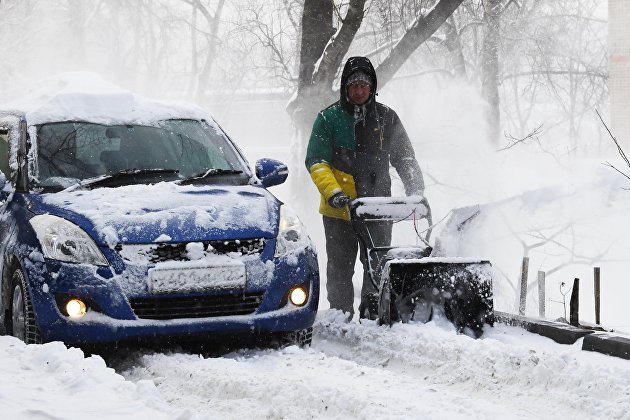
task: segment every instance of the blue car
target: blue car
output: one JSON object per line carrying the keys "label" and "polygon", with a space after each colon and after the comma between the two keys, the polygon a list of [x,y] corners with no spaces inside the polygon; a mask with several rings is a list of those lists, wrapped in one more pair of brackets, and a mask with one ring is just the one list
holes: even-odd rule
{"label": "blue car", "polygon": [[28,343],[62,341],[69,345],[88,345],[134,341],[197,339],[213,341],[235,338],[277,337],[301,345],[310,344],[319,295],[319,275],[315,248],[295,213],[266,189],[286,181],[287,166],[273,159],[260,159],[252,170],[239,149],[212,118],[194,106],[153,102],[108,85],[68,87],[68,81],[53,86],[53,91],[0,109],[0,314],[6,332]]}

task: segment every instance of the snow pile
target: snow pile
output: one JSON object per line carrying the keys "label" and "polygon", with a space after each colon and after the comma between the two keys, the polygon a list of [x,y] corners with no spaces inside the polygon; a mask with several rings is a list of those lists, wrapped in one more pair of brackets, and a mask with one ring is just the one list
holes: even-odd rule
{"label": "snow pile", "polygon": [[253,418],[288,419],[320,418],[359,419],[381,418],[466,419],[627,419],[630,405],[630,365],[624,360],[580,350],[581,340],[573,346],[561,345],[518,328],[499,324],[488,328],[479,340],[456,333],[452,325],[440,317],[426,324],[395,324],[392,328],[377,326],[374,321],[346,322],[342,312],[330,310],[319,312],[315,325],[313,346],[307,350],[298,348],[241,350],[219,357],[209,358],[187,353],[135,353],[109,360],[121,375],[107,367],[100,357],[83,358],[81,351],[55,343],[27,346],[12,337],[0,337],[0,405],[6,418],[75,418],[87,416],[100,419],[118,418],[199,420],[212,418],[231,419]]}
{"label": "snow pile", "polygon": [[182,102],[165,102],[146,99],[106,81],[97,74],[88,72],[69,72],[47,78],[35,84],[33,90],[20,99],[2,106],[1,110],[25,113],[28,124],[33,125],[49,122],[70,121],[82,121],[103,124],[147,124],[160,120],[174,118],[207,119],[208,113],[194,105]]}
{"label": "snow pile", "polygon": [[63,344],[56,342],[40,345],[27,345],[12,337],[0,336],[0,370],[2,378],[0,382],[0,405],[2,409],[2,417],[8,419],[23,419],[46,418],[51,419],[74,418],[117,419],[130,416],[137,419],[157,420],[175,418],[177,414],[186,414],[179,410],[172,409],[163,399],[152,381],[140,381],[132,383],[105,366],[104,360],[96,356],[85,358],[81,351],[73,348],[67,349]]}
{"label": "snow pile", "polygon": [[456,333],[451,325],[440,319],[427,324],[396,324],[391,328],[377,326],[374,321],[345,323],[343,314],[336,311],[322,311],[316,320],[313,346],[306,350],[290,347],[280,350],[241,350],[219,358],[208,358],[185,354],[142,354],[121,372],[132,381],[152,379],[163,396],[176,407],[189,408],[195,417],[232,419],[249,418],[254,412],[257,418],[292,419],[317,418],[358,418],[488,419],[492,418],[513,419],[594,418],[624,419],[630,402],[630,368],[625,361],[579,350],[576,346],[564,346],[514,327],[499,325],[489,329],[479,341]]}

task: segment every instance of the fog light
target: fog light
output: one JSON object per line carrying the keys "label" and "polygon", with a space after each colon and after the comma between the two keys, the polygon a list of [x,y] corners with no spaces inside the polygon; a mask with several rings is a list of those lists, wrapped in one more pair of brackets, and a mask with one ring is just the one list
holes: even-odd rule
{"label": "fog light", "polygon": [[85,304],[82,300],[78,299],[72,299],[67,302],[65,307],[67,313],[70,318],[78,319],[85,315],[87,308]]}
{"label": "fog light", "polygon": [[291,303],[297,306],[301,306],[305,304],[308,296],[306,291],[303,287],[299,286],[291,290],[289,296]]}

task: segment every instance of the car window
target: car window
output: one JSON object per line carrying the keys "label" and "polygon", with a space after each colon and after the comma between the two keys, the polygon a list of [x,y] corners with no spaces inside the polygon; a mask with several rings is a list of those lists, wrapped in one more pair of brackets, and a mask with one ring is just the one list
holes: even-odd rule
{"label": "car window", "polygon": [[198,172],[193,169],[196,168],[238,169],[232,162],[238,162],[235,152],[228,144],[221,134],[216,131],[203,122],[191,120],[168,120],[161,124],[165,131],[177,137],[176,141],[169,142],[176,150],[176,152],[180,157],[182,163],[190,169],[187,172]]}
{"label": "car window", "polygon": [[10,179],[9,156],[9,133],[7,128],[0,127],[0,171],[2,171],[7,179]]}
{"label": "car window", "polygon": [[70,123],[60,123],[56,124],[45,124],[39,127],[37,134],[38,162],[38,179],[55,178],[83,179],[103,173],[96,167],[90,167],[91,163],[95,161],[99,138],[89,126]]}
{"label": "car window", "polygon": [[218,130],[202,121],[190,120],[164,120],[154,126],[142,125],[104,125],[80,122],[49,123],[39,126],[37,132],[37,177],[40,185],[71,182],[132,169],[174,169],[179,171],[179,175],[184,178],[212,168],[243,170],[241,161],[231,144]]}

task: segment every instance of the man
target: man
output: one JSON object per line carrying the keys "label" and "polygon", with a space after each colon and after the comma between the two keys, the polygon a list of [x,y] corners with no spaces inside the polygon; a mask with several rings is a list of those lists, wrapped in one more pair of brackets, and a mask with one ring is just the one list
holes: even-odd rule
{"label": "man", "polygon": [[[356,197],[391,196],[390,162],[401,177],[407,195],[422,195],[424,190],[423,177],[408,136],[396,113],[391,109],[375,100],[377,85],[376,73],[369,59],[362,57],[352,57],[346,62],[341,77],[340,100],[322,111],[317,115],[307,149],[306,166],[321,195],[320,207],[326,238],[328,299],[331,307],[348,313],[349,320],[353,315],[354,291],[352,281],[358,246],[357,237],[351,225],[347,203]],[[391,225],[379,225],[369,227],[376,246],[388,246],[391,239]],[[367,316],[364,310],[369,304],[366,297],[375,290],[365,270],[366,264],[363,254],[364,275],[359,312],[361,317]]]}

